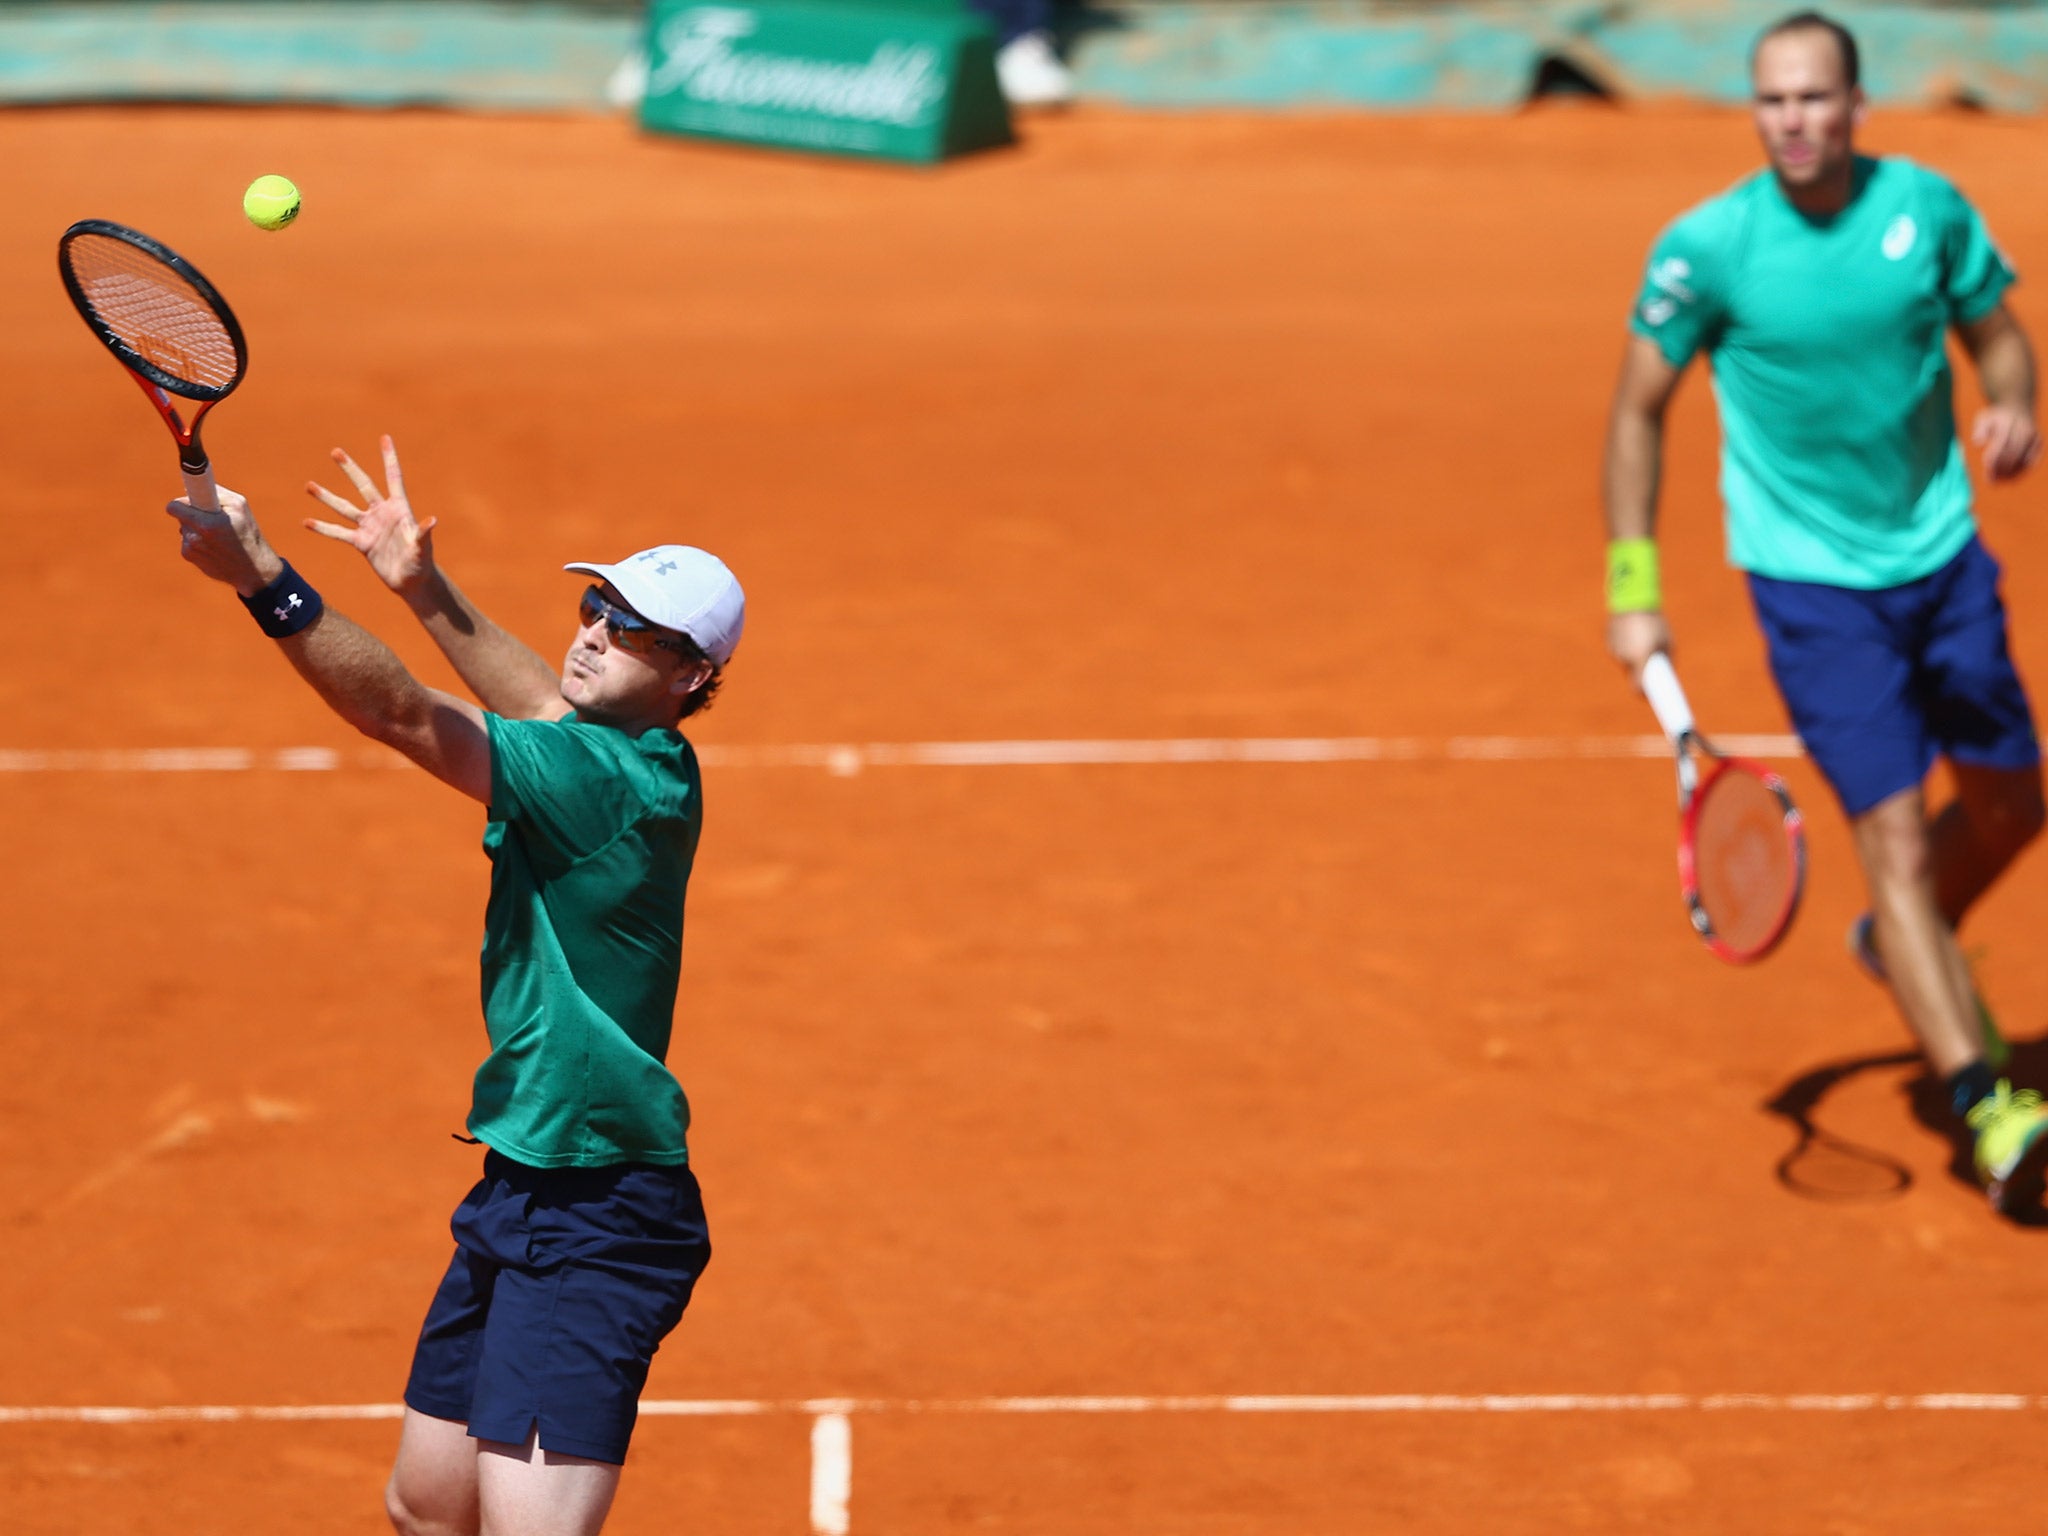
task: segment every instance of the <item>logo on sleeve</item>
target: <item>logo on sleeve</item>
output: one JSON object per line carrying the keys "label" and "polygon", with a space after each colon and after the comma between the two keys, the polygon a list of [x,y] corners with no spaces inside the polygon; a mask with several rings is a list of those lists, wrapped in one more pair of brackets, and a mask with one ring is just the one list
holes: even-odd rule
{"label": "logo on sleeve", "polygon": [[1652,264],[1647,277],[1648,286],[1656,291],[1654,295],[1644,299],[1639,312],[1644,322],[1652,327],[1661,326],[1676,314],[1680,306],[1693,302],[1695,296],[1687,281],[1693,275],[1688,261],[1678,257],[1669,257]]}
{"label": "logo on sleeve", "polygon": [[1896,262],[1905,257],[1914,247],[1917,237],[1917,224],[1910,215],[1900,214],[1889,223],[1881,239],[1881,251],[1887,259]]}
{"label": "logo on sleeve", "polygon": [[1690,303],[1694,296],[1686,281],[1693,273],[1688,261],[1678,257],[1670,257],[1654,264],[1649,273],[1649,284],[1680,303]]}

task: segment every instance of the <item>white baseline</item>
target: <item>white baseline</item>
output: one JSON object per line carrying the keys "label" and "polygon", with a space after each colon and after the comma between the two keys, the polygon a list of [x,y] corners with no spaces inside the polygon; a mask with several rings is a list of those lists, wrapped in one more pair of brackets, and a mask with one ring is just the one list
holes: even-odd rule
{"label": "white baseline", "polygon": [[[646,1400],[639,1413],[649,1417],[864,1416],[898,1414],[978,1415],[1208,1413],[1291,1414],[1606,1414],[1743,1411],[1772,1413],[2027,1412],[2048,1409],[2048,1396],[2019,1393],[1719,1393],[1592,1394],[1582,1393],[1498,1394],[1395,1393],[1391,1394],[1009,1396],[956,1399],[881,1399],[859,1398]],[[328,1422],[401,1418],[402,1404],[394,1403],[306,1405],[0,1406],[0,1425],[50,1423],[125,1425],[163,1423]]]}
{"label": "white baseline", "polygon": [[[1169,765],[1236,763],[1278,764],[1603,761],[1668,758],[1673,750],[1664,736],[1554,737],[1463,735],[1439,738],[1396,736],[1037,739],[760,745],[704,744],[698,751],[704,766],[734,769],[805,768],[851,777],[869,768]],[[196,748],[0,749],[0,774],[326,772],[411,766],[395,753],[381,749],[340,750],[324,747],[265,748]],[[1715,738],[1720,750],[1742,756],[1785,760],[1803,755],[1797,737],[1780,734],[1751,734]]]}
{"label": "white baseline", "polygon": [[[902,1400],[847,1398],[686,1400],[649,1400],[639,1406],[642,1417],[808,1416],[811,1420],[809,1484],[810,1536],[851,1536],[854,1479],[852,1422],[855,1415],[914,1414],[980,1415],[1309,1414],[1389,1415],[1758,1413],[2025,1412],[2048,1408],[2048,1398],[2009,1393],[1829,1394],[1551,1394],[1190,1395],[1174,1396],[1028,1396]],[[403,1416],[400,1403],[379,1404],[119,1407],[0,1407],[0,1424],[115,1425],[207,1422],[389,1420]]]}

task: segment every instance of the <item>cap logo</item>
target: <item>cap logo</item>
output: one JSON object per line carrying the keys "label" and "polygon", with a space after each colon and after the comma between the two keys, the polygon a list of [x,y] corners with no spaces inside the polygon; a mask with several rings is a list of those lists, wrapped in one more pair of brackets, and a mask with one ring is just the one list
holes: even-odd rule
{"label": "cap logo", "polygon": [[718,667],[732,656],[744,622],[744,595],[734,575],[716,556],[693,546],[667,543],[635,551],[614,564],[576,563],[564,568],[615,579],[622,599],[650,624],[678,632],[699,647]]}

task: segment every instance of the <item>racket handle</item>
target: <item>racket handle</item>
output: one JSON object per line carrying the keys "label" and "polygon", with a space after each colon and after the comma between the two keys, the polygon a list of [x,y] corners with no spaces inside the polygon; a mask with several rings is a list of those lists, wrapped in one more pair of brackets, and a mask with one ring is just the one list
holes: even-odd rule
{"label": "racket handle", "polygon": [[1689,704],[1667,653],[1660,650],[1652,655],[1642,668],[1640,683],[1646,697],[1667,737],[1675,743],[1695,730],[1695,721]]}
{"label": "racket handle", "polygon": [[219,511],[220,507],[215,481],[209,465],[203,464],[196,470],[181,466],[181,472],[186,491],[186,499],[197,508],[208,511]]}

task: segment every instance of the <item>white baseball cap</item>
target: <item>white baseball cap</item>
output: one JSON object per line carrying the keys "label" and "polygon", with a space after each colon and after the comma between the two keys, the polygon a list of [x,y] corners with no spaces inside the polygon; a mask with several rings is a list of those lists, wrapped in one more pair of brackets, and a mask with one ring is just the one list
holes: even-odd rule
{"label": "white baseball cap", "polygon": [[738,643],[744,626],[744,594],[735,576],[722,561],[702,549],[680,545],[664,545],[639,552],[616,564],[570,563],[564,570],[590,574],[611,583],[631,609],[652,623],[688,636],[719,668],[726,665]]}

